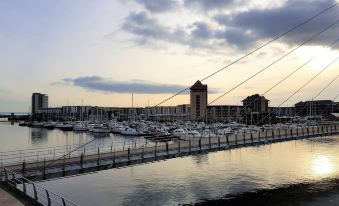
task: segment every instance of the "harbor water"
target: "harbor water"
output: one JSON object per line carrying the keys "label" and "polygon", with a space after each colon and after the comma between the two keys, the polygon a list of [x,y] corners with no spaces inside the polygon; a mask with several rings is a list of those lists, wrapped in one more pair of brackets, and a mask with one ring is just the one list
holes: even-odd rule
{"label": "harbor water", "polygon": [[[117,169],[112,169],[81,175],[43,181],[39,183],[45,187],[67,198],[80,205],[88,206],[93,205],[99,206],[110,205],[183,205],[187,204],[208,205],[251,205],[338,205],[339,197],[339,137],[338,136],[321,137],[242,148],[183,157]],[[31,149],[82,144],[92,140],[98,144],[133,144],[138,141],[144,141],[143,137],[126,137],[111,134],[104,136],[96,137],[89,133],[64,132],[59,130],[50,130],[39,128],[20,127],[16,124],[0,122],[0,152],[14,150]]]}
{"label": "harbor water", "polygon": [[[339,199],[337,195],[338,188],[334,188],[339,172],[339,136],[331,136],[285,142],[255,147],[242,148],[167,160],[159,162],[118,169],[112,169],[89,174],[46,181],[41,184],[48,188],[57,192],[81,205],[173,205],[192,204],[211,205],[237,202],[239,199],[243,201],[254,195],[261,205],[292,205],[335,205],[334,199]],[[278,197],[286,197],[271,199],[274,195]],[[252,203],[251,199],[244,204]]]}

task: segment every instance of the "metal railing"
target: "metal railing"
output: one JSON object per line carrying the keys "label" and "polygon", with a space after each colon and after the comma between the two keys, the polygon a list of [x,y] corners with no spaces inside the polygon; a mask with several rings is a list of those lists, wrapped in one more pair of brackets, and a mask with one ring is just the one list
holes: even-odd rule
{"label": "metal railing", "polygon": [[51,206],[77,206],[79,205],[66,198],[38,184],[27,179],[21,175],[14,172],[6,168],[4,168],[5,180],[9,185],[26,195],[29,198],[33,200],[33,201],[42,205]]}

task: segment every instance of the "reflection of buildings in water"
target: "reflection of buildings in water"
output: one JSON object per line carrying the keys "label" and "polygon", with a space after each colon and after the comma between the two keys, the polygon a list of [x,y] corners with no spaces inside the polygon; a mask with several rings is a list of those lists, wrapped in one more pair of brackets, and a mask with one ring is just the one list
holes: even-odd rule
{"label": "reflection of buildings in water", "polygon": [[30,135],[31,143],[34,144],[35,144],[43,142],[47,142],[48,140],[48,131],[47,129],[37,128],[30,128]]}
{"label": "reflection of buildings in water", "polygon": [[208,154],[197,154],[199,155],[195,155],[191,156],[191,158],[192,162],[198,166],[204,164],[208,163]]}
{"label": "reflection of buildings in water", "polygon": [[109,137],[110,137],[110,133],[93,133],[93,137],[96,138]]}

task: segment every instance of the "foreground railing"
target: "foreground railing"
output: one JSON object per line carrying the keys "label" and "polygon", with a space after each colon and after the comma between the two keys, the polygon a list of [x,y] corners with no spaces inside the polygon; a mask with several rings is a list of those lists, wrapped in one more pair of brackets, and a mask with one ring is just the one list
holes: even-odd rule
{"label": "foreground railing", "polygon": [[43,205],[50,206],[77,206],[79,205],[69,200],[56,193],[51,191],[40,185],[27,179],[21,175],[14,172],[6,168],[4,168],[5,179],[6,183],[17,190],[25,195],[29,198],[36,203]]}

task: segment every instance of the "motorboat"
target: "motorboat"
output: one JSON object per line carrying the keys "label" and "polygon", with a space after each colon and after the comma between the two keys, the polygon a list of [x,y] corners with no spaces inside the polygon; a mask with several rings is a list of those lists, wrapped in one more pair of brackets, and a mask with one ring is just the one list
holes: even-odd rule
{"label": "motorboat", "polygon": [[86,131],[89,129],[87,127],[84,123],[80,122],[78,123],[77,123],[73,126],[73,130],[76,131]]}
{"label": "motorboat", "polygon": [[122,136],[123,135],[132,136],[138,136],[139,134],[138,132],[135,128],[127,127],[125,129],[121,131]]}

